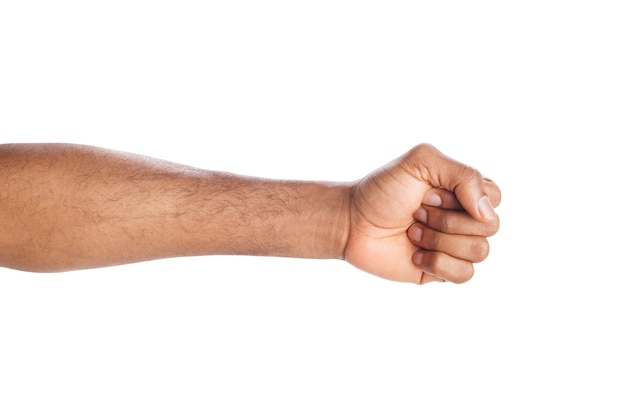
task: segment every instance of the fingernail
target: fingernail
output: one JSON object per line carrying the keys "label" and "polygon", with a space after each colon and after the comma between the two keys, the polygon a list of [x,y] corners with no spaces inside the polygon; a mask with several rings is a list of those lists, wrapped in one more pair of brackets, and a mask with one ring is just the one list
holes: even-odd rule
{"label": "fingernail", "polygon": [[415,253],[413,257],[413,260],[416,265],[421,265],[424,255],[423,251],[419,251]]}
{"label": "fingernail", "polygon": [[424,224],[426,224],[427,220],[427,214],[426,210],[422,207],[421,207],[416,211],[415,216],[415,218],[420,222]]}
{"label": "fingernail", "polygon": [[432,193],[428,193],[424,196],[423,203],[424,204],[436,207],[440,206],[442,204],[442,200],[440,196],[438,194]]}
{"label": "fingernail", "polygon": [[422,237],[423,232],[422,228],[417,226],[413,226],[411,232],[411,236],[413,241],[416,242],[420,242]]}
{"label": "fingernail", "polygon": [[478,205],[478,209],[482,217],[488,220],[494,220],[497,216],[494,208],[491,204],[487,196],[484,196],[479,199]]}

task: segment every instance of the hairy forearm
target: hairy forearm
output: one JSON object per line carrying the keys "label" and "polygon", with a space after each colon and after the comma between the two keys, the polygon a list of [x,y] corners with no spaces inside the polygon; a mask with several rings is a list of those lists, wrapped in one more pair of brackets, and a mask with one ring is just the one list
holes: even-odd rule
{"label": "hairy forearm", "polygon": [[57,271],[97,267],[169,257],[220,254],[236,254],[323,258],[342,258],[349,227],[349,186],[345,184],[260,179],[204,170],[139,156],[79,145],[49,144],[0,145],[0,266],[36,271]]}

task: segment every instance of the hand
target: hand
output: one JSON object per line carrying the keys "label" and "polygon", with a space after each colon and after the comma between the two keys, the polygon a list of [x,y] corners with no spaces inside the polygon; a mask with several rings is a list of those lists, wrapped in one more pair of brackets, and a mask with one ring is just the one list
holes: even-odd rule
{"label": "hand", "polygon": [[486,238],[497,232],[499,220],[493,208],[500,203],[500,191],[492,181],[483,178],[478,171],[447,157],[430,145],[423,144],[416,147],[403,156],[360,180],[352,186],[350,232],[345,248],[345,260],[366,272],[391,280],[421,284],[434,281],[466,282],[473,274],[473,263],[483,261],[490,250]]}

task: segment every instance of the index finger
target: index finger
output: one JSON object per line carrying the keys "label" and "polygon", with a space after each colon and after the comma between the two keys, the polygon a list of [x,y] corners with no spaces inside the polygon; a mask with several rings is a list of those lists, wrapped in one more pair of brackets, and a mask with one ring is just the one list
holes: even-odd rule
{"label": "index finger", "polygon": [[[462,210],[463,208],[454,193],[443,188],[436,187],[429,190],[424,197],[423,202],[424,205],[445,209]],[[491,204],[495,207],[499,206],[501,199],[501,192],[498,186],[489,178],[483,178],[483,186],[484,186]]]}

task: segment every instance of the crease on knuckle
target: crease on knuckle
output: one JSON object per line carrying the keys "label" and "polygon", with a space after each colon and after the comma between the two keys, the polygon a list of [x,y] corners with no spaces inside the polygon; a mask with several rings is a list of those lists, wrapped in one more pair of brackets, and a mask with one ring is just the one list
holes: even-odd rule
{"label": "crease on knuckle", "polygon": [[473,184],[477,182],[481,183],[483,182],[483,178],[480,172],[476,169],[470,166],[464,165],[458,177],[460,180],[453,191],[457,192],[461,192],[471,184]]}
{"label": "crease on knuckle", "polygon": [[441,232],[448,233],[455,229],[454,228],[455,223],[452,217],[453,216],[447,216],[443,215],[445,216],[438,216],[437,219],[437,224],[438,228]]}
{"label": "crease on knuckle", "polygon": [[435,232],[433,233],[429,233],[429,234],[426,240],[426,244],[427,244],[430,250],[440,250],[441,242],[441,238],[439,234]]}

